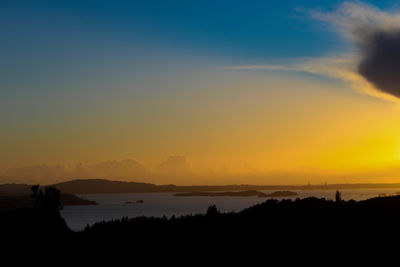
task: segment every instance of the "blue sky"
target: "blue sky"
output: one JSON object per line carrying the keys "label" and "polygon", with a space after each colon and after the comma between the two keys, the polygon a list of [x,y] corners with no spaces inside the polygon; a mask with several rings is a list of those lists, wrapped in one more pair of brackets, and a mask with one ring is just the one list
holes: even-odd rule
{"label": "blue sky", "polygon": [[[115,63],[115,68],[127,66],[119,65],[126,58],[133,57],[140,65],[141,61],[149,62],[153,57],[171,60],[193,56],[212,58],[216,61],[237,64],[262,64],[268,61],[274,61],[297,57],[315,57],[346,48],[342,39],[308,17],[308,11],[314,9],[331,10],[343,1],[258,1],[117,1],[92,0],[66,1],[16,1],[1,1],[0,10],[0,30],[2,42],[0,44],[1,71],[8,81],[2,80],[3,86],[11,86],[22,77],[28,77],[43,72],[57,79],[58,74],[54,72],[54,64],[75,76],[77,71],[89,71],[95,67],[97,73],[99,65]],[[392,7],[396,1],[369,1],[379,7]]]}
{"label": "blue sky", "polygon": [[[346,48],[342,39],[308,17],[308,10],[318,9],[327,10],[335,8],[341,1],[208,1],[101,1],[96,0],[64,1],[17,1],[2,1],[0,7],[0,29],[2,41],[0,44],[1,70],[10,81],[25,75],[29,76],[41,71],[49,73],[56,78],[57,74],[51,74],[54,64],[73,73],[76,67],[87,71],[100,64],[113,62],[118,65],[120,61],[136,54],[136,61],[139,53],[148,62],[153,57],[187,57],[191,55],[214,58],[218,61],[239,64],[261,64],[267,61],[298,57],[315,57]],[[370,3],[383,7],[392,7],[395,1],[371,1]]]}
{"label": "blue sky", "polygon": [[[339,1],[324,1],[324,6],[314,1],[111,1],[3,1],[0,11],[1,15],[2,48],[10,58],[38,55],[52,55],[52,53],[63,52],[69,56],[82,56],[90,51],[93,56],[96,52],[117,55],[131,46],[135,47],[139,45],[174,50],[185,50],[189,52],[258,62],[279,55],[284,57],[313,56],[323,53],[340,43],[335,37],[324,31],[304,13],[298,11],[319,8],[332,8]],[[119,44],[122,48],[117,50]]]}

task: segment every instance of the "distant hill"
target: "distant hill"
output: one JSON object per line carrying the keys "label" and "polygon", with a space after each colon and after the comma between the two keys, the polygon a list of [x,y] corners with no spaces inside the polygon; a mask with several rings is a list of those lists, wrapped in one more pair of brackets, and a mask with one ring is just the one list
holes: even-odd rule
{"label": "distant hill", "polygon": [[400,188],[400,184],[343,184],[321,185],[214,185],[185,186],[169,185],[157,185],[149,183],[126,182],[120,181],[114,181],[103,179],[79,179],[56,184],[52,185],[65,193],[83,194],[100,193],[157,193],[168,192],[172,193],[197,192],[212,191],[216,192],[221,191],[239,191],[262,190],[286,191],[291,190],[331,190],[380,188]]}
{"label": "distant hill", "polygon": [[[147,183],[126,182],[118,181],[113,181],[102,179],[79,179],[60,183],[49,185],[58,188],[62,193],[81,194],[108,193],[140,193],[163,192],[174,192],[180,188],[173,185],[158,186],[153,184]],[[0,186],[0,196],[16,196],[27,195],[31,193],[31,185],[25,184],[4,184]]]}
{"label": "distant hill", "polygon": [[[65,193],[83,194],[100,193],[138,193],[161,192],[162,188],[153,184],[145,183],[127,182],[117,181],[113,181],[102,179],[93,179],[81,180],[79,179],[60,183],[52,185],[53,186]],[[165,191],[173,190],[175,186],[171,186],[170,190],[168,185],[165,189]]]}
{"label": "distant hill", "polygon": [[[115,181],[103,179],[78,179],[51,185],[65,193],[78,194],[113,193],[161,193],[165,192],[174,193],[202,192],[237,191],[266,190],[281,191],[298,190],[327,190],[360,189],[368,189],[377,188],[381,189],[396,188],[400,188],[400,184],[343,184],[321,185],[215,185],[209,186],[205,185],[193,186],[161,185],[157,185],[149,183],[144,183],[120,181]],[[0,186],[0,195],[23,195],[30,194],[30,185],[24,184],[4,184]]]}

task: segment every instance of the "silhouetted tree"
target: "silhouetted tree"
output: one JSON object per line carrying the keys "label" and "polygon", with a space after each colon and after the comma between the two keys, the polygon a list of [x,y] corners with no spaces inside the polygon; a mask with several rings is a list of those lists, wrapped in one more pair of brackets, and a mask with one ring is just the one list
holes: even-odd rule
{"label": "silhouetted tree", "polygon": [[339,203],[340,202],[342,202],[341,193],[339,190],[337,190],[335,196],[335,201]]}
{"label": "silhouetted tree", "polygon": [[39,185],[35,185],[31,187],[32,193],[32,195],[31,195],[35,202],[34,205],[37,208],[39,208],[58,212],[62,207],[60,197],[61,199],[61,192],[57,189],[53,187],[49,187],[45,188],[45,191],[41,190]]}
{"label": "silhouetted tree", "polygon": [[206,214],[208,216],[215,216],[220,214],[219,210],[217,209],[216,205],[212,205],[208,207]]}
{"label": "silhouetted tree", "polygon": [[39,193],[39,185],[37,184],[38,185],[33,185],[31,188],[32,193],[31,195],[34,200],[35,201],[34,206],[37,207],[40,205],[39,200],[40,202]]}

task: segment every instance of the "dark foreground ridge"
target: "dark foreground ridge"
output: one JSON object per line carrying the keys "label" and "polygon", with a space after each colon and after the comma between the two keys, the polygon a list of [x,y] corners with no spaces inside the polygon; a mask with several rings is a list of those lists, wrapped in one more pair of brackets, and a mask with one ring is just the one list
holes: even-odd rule
{"label": "dark foreground ridge", "polygon": [[315,198],[310,198],[291,200],[280,200],[272,199],[238,212],[222,213],[213,205],[209,207],[205,214],[198,214],[167,218],[140,217],[134,218],[123,218],[87,226],[82,232],[74,232],[69,229],[60,215],[61,204],[60,199],[61,193],[53,187],[48,187],[43,191],[32,186],[34,203],[34,207],[0,211],[0,233],[3,243],[30,244],[34,239],[36,244],[50,245],[59,248],[65,245],[70,249],[88,250],[106,249],[110,251],[127,248],[131,251],[138,251],[144,249],[153,251],[164,250],[188,249],[206,244],[207,249],[236,248],[246,249],[252,246],[265,248],[283,248],[310,249],[310,245],[315,249],[336,246],[347,250],[350,246],[370,244],[376,237],[382,242],[398,238],[400,219],[400,196],[378,197],[362,201],[343,201],[338,191],[335,201]]}
{"label": "dark foreground ridge", "polygon": [[239,191],[217,192],[199,192],[177,193],[173,195],[176,197],[189,197],[204,196],[219,197],[223,196],[236,197],[246,197],[255,196],[263,198],[272,197],[286,197],[295,196],[299,195],[295,192],[287,191],[278,191],[268,194],[259,191],[253,190],[249,190],[247,191]]}

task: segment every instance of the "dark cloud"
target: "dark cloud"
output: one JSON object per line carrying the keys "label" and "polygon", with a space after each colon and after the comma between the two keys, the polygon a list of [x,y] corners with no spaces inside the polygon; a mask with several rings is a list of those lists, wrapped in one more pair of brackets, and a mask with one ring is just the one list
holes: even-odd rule
{"label": "dark cloud", "polygon": [[358,66],[358,72],[378,89],[393,96],[400,97],[400,30],[398,31],[387,32],[383,31],[374,33],[361,44],[362,58]]}

